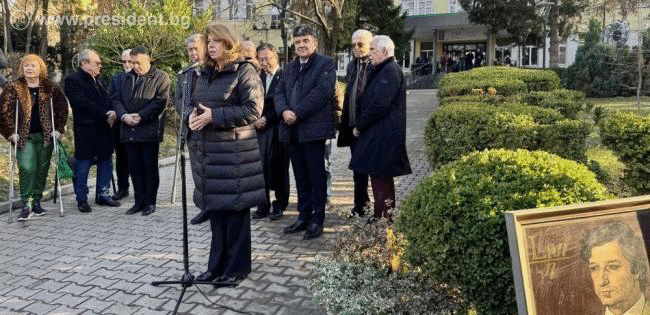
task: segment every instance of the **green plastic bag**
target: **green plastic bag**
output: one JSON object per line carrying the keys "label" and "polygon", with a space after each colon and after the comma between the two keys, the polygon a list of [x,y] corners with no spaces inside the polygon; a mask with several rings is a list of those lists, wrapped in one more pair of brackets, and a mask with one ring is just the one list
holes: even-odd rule
{"label": "green plastic bag", "polygon": [[69,156],[66,148],[60,140],[56,140],[58,149],[57,156],[58,178],[61,182],[65,180],[72,180],[74,176],[74,173],[69,163]]}

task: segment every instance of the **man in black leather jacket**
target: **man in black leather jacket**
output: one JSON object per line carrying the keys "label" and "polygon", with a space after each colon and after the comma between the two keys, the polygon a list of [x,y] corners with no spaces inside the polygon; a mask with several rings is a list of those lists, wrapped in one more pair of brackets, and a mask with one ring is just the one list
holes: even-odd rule
{"label": "man in black leather jacket", "polygon": [[117,86],[112,97],[112,103],[122,124],[120,131],[120,141],[125,144],[128,158],[129,171],[133,183],[135,203],[125,214],[132,214],[142,211],[142,215],[149,215],[155,211],[157,192],[159,185],[159,174],[158,163],[159,143],[162,139],[162,128],[161,119],[169,98],[170,81],[165,73],[151,65],[151,59],[146,49],[142,45],[131,49],[131,58],[133,65],[133,69]]}

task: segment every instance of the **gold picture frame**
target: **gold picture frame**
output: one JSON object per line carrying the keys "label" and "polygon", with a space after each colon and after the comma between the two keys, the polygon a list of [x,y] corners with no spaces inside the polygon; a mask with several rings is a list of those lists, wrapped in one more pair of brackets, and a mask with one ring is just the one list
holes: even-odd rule
{"label": "gold picture frame", "polygon": [[[512,261],[518,311],[519,315],[605,314],[606,308],[624,310],[632,305],[637,309],[647,308],[641,314],[650,313],[650,291],[648,277],[648,252],[646,244],[650,243],[650,195],[644,196],[554,207],[511,211],[505,213],[509,244]],[[608,240],[601,235],[624,235],[628,235],[629,243],[638,245],[634,255],[630,249],[625,252],[627,256],[618,255],[623,241]],[[630,286],[620,285],[613,289],[618,278],[610,272],[614,269],[632,266],[636,269],[626,278]],[[621,295],[632,296],[634,301],[625,300]],[[639,279],[639,283],[633,282],[630,278]],[[606,252],[606,259],[599,259]],[[618,261],[618,265],[611,264]]]}

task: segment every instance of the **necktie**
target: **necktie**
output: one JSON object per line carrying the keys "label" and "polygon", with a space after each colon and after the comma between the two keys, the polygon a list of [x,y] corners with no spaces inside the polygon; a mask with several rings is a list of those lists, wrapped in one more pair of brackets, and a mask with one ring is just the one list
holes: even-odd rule
{"label": "necktie", "polygon": [[366,80],[365,74],[366,75],[367,62],[363,62],[361,63],[360,72],[358,78],[357,88],[356,95],[357,98],[360,98],[363,92],[365,86]]}

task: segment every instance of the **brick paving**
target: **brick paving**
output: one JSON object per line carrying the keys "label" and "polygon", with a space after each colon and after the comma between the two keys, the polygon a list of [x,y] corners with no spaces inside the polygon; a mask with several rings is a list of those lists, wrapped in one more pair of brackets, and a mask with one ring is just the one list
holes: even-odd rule
{"label": "brick paving", "polygon": [[[93,213],[87,214],[78,213],[71,187],[64,187],[63,203],[67,213],[62,218],[58,214],[58,204],[43,202],[48,214],[46,218],[30,220],[26,225],[15,221],[10,226],[7,222],[6,204],[0,204],[0,227],[0,315],[19,314],[87,315],[96,314],[171,314],[182,289],[179,285],[152,287],[150,281],[179,280],[183,274],[181,197],[179,179],[175,204],[170,203],[174,158],[168,158],[160,162],[161,183],[156,213],[146,217],[138,215],[128,216],[123,213],[134,203],[131,195],[119,208],[101,207],[93,204]],[[338,231],[346,230],[349,222],[341,215],[351,208],[353,192],[352,173],[347,167],[350,155],[348,148],[337,148],[334,144],[332,154],[333,192],[331,198],[335,207],[327,213],[323,237],[303,242],[302,234],[284,235],[281,230],[296,219],[296,194],[293,186],[289,207],[280,221],[252,220],[253,272],[238,287],[214,289],[210,286],[194,286],[187,289],[178,314],[239,314],[224,307],[254,314],[326,314],[312,301],[307,282],[315,276],[315,258],[328,255],[328,242],[335,238]],[[397,203],[430,171],[425,158],[422,133],[427,119],[437,105],[436,90],[411,90],[408,96],[407,148],[414,174],[396,179]],[[189,227],[189,269],[195,276],[206,268],[211,233],[207,224]],[[187,193],[190,201],[193,186],[188,165]],[[188,218],[199,212],[189,201]]]}

